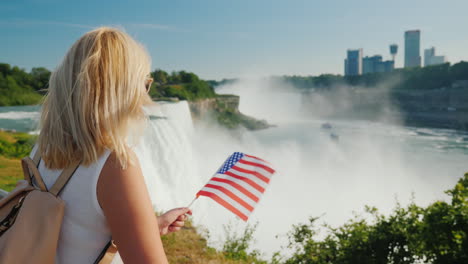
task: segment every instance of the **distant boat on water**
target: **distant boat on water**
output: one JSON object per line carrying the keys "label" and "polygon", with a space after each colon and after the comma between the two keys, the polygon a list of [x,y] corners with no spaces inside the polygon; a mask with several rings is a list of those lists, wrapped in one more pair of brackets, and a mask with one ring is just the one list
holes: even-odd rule
{"label": "distant boat on water", "polygon": [[333,126],[329,123],[326,123],[322,124],[321,128],[324,129],[331,129],[332,127]]}
{"label": "distant boat on water", "polygon": [[332,140],[337,141],[339,140],[339,135],[336,134],[332,132],[331,134],[330,132],[330,137]]}

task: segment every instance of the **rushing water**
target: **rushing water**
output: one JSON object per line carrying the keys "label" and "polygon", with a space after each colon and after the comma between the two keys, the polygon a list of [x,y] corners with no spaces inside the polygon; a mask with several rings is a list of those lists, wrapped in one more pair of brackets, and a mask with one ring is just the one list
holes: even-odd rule
{"label": "rushing water", "polygon": [[[235,151],[241,151],[267,159],[274,165],[278,172],[274,177],[269,188],[249,220],[252,224],[258,222],[255,247],[269,254],[285,245],[285,235],[293,224],[306,221],[309,216],[322,216],[323,221],[337,226],[353,216],[352,211],[362,211],[364,205],[372,205],[387,213],[394,207],[396,199],[404,205],[414,196],[416,204],[425,205],[435,200],[447,198],[443,191],[452,187],[468,168],[466,161],[468,157],[468,134],[459,131],[423,128],[400,127],[362,121],[329,121],[332,127],[328,129],[321,128],[325,120],[288,118],[284,115],[274,121],[277,126],[269,129],[234,136],[215,125],[193,125],[187,102],[174,103],[162,103],[147,110],[150,121],[137,150],[150,193],[156,210],[161,211],[189,204],[198,190],[203,186],[229,154]],[[230,213],[209,199],[201,197],[193,205],[195,223],[202,225],[209,231],[211,243],[218,245],[223,239],[223,225],[231,221],[239,230],[245,226]],[[0,128],[22,131],[33,131],[38,117],[38,107],[0,107]],[[254,115],[272,112],[252,107],[241,104],[241,110]],[[331,138],[331,132],[339,137]]]}
{"label": "rushing water", "polygon": [[13,130],[23,132],[30,132],[36,129],[37,123],[39,116],[39,106],[11,106],[9,107],[0,107],[0,128],[2,129]]}

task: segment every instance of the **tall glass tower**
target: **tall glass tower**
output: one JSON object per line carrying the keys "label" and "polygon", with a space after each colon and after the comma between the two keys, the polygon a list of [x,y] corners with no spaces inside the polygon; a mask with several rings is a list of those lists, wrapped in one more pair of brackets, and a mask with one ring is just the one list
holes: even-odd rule
{"label": "tall glass tower", "polygon": [[404,67],[420,67],[421,65],[420,44],[420,30],[411,30],[405,32],[405,52]]}
{"label": "tall glass tower", "polygon": [[363,52],[362,49],[358,49],[354,50],[349,49],[347,52],[347,57],[345,60],[344,64],[345,72],[345,76],[361,75],[362,73],[362,56]]}

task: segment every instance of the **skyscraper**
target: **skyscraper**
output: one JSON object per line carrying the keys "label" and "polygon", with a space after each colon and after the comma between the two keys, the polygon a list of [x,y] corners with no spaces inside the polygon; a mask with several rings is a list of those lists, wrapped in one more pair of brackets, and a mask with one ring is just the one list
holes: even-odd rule
{"label": "skyscraper", "polygon": [[435,47],[430,47],[432,48],[426,49],[424,51],[424,66],[427,66],[441,64],[445,63],[445,56],[436,56],[435,53]]}
{"label": "skyscraper", "polygon": [[420,30],[411,30],[405,32],[405,52],[404,67],[419,67],[421,66],[420,45]]}
{"label": "skyscraper", "polygon": [[392,44],[388,47],[390,48],[390,53],[392,57],[392,60],[395,61],[395,58],[398,51],[398,45],[396,44]]}
{"label": "skyscraper", "polygon": [[378,55],[373,55],[375,56],[369,57],[367,56],[363,58],[363,74],[371,73],[384,72],[390,72],[394,70],[394,61],[392,60],[384,61],[382,60],[382,56]]}
{"label": "skyscraper", "polygon": [[374,55],[376,56],[369,57],[367,56],[363,58],[363,74],[372,73],[378,72],[379,64],[382,63],[382,56],[378,55]]}
{"label": "skyscraper", "polygon": [[345,76],[361,75],[362,73],[362,53],[363,55],[362,49],[358,49],[354,50],[348,49],[347,53],[347,57],[344,64],[345,68]]}

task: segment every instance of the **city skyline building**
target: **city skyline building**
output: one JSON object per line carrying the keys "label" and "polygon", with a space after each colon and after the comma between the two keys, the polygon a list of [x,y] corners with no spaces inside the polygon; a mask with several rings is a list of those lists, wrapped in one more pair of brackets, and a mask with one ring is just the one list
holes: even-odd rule
{"label": "city skyline building", "polygon": [[345,76],[349,76],[360,75],[362,74],[362,56],[363,52],[361,47],[360,49],[348,49],[347,52],[347,57],[344,62],[344,68]]}
{"label": "city skyline building", "polygon": [[382,56],[378,55],[375,55],[371,57],[367,56],[363,58],[363,74],[371,73],[376,72],[377,65],[382,62]]}
{"label": "city skyline building", "polygon": [[[384,61],[382,55],[366,56],[364,57],[362,48],[356,49],[348,49],[346,58],[344,61],[344,68],[345,76],[361,75],[363,74],[383,72],[391,72],[396,68],[395,58],[398,52],[398,44],[391,44],[388,46],[390,52],[391,60]],[[405,31],[404,38],[404,68],[413,67],[429,66],[432,65],[443,64],[447,62],[446,57],[441,55],[436,55],[435,47],[431,47],[427,49],[424,49],[424,59],[421,55],[421,31],[418,29],[414,30]]]}
{"label": "city skyline building", "polygon": [[405,40],[404,63],[404,67],[419,67],[421,66],[420,43],[420,38],[421,34],[420,30],[408,30],[410,31],[406,31],[404,36]]}
{"label": "city skyline building", "polygon": [[384,72],[390,72],[394,70],[394,62],[393,60],[383,61],[381,55],[375,55],[371,57],[367,56],[363,58],[363,74],[371,73]]}
{"label": "city skyline building", "polygon": [[436,56],[435,47],[430,47],[432,48],[426,49],[424,51],[424,66],[428,66],[433,65],[442,64],[446,62],[445,56]]}
{"label": "city skyline building", "polygon": [[389,46],[391,57],[392,55],[392,60],[395,61],[395,58],[397,54],[398,50],[398,45],[396,44],[392,44]]}

